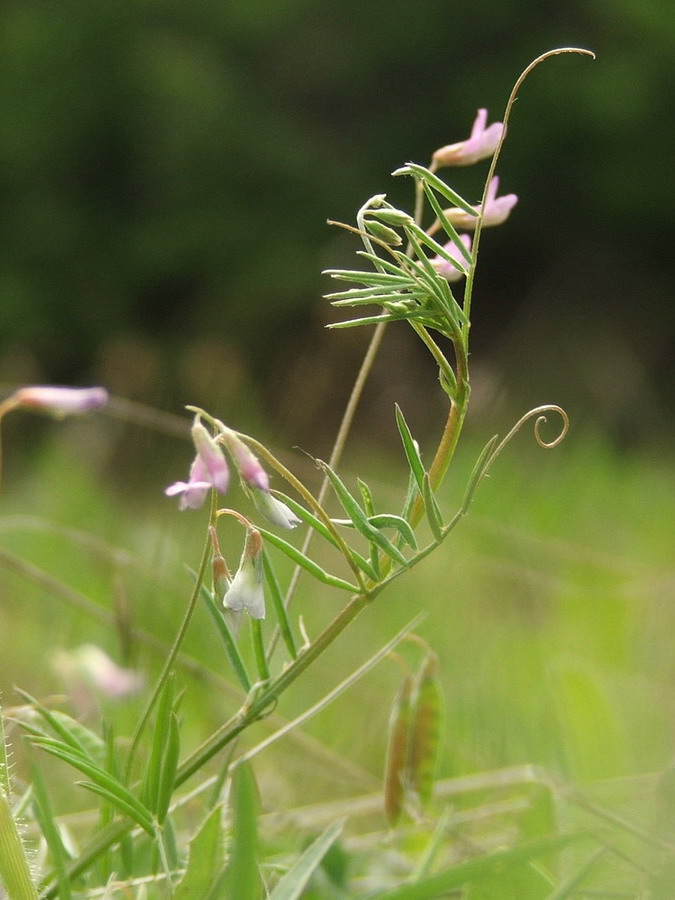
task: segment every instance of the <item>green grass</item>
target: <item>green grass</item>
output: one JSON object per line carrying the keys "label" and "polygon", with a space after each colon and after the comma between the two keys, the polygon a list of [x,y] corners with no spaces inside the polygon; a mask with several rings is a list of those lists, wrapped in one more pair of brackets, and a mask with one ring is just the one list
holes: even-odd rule
{"label": "green grass", "polygon": [[[417,631],[438,654],[445,702],[440,778],[446,780],[455,813],[493,803],[508,803],[529,791],[526,766],[535,765],[563,784],[581,786],[584,798],[649,831],[659,814],[653,803],[654,774],[667,768],[672,759],[675,609],[672,604],[675,476],[673,461],[615,452],[602,439],[572,434],[554,451],[532,449],[525,434],[502,455],[479,490],[472,509],[441,549],[395,583],[282,699],[275,713],[288,720],[318,700],[421,611],[426,616]],[[168,644],[176,631],[191,585],[184,567],[197,565],[205,519],[201,512],[179,512],[161,493],[165,472],[149,470],[143,495],[127,491],[74,453],[72,440],[49,445],[4,489],[0,519],[0,550],[24,562],[11,565],[0,557],[0,685],[6,709],[19,702],[13,684],[44,700],[65,690],[51,664],[53,652],[87,642],[99,644],[119,661],[136,664],[152,680],[163,659],[162,651],[125,634],[114,621],[100,621],[72,605],[80,597],[107,616],[118,607],[136,628]],[[337,814],[333,801],[379,790],[383,773],[388,714],[401,675],[397,664],[386,660],[304,727],[310,743],[291,736],[263,753],[254,764],[267,817],[314,802]],[[198,609],[184,652],[232,687],[188,675],[181,710],[185,751],[196,745],[238,708],[236,683],[206,609]],[[312,637],[339,609],[340,593],[303,581],[295,609]],[[382,510],[395,511],[401,460],[378,461],[371,487]],[[479,448],[463,447],[440,499],[445,513],[450,515],[461,498],[463,480]],[[91,799],[78,792],[76,804],[58,766],[50,776],[57,811],[86,807]],[[120,733],[131,731],[140,700],[103,708]],[[349,827],[363,832],[384,827],[377,800]],[[295,830],[275,832],[274,819],[263,820],[282,857],[294,843]],[[572,802],[566,812],[570,824],[597,825],[601,817]],[[223,529],[221,545],[235,565],[241,548],[235,532]],[[532,802],[533,815],[550,816],[548,792]],[[478,778],[476,791],[452,794],[465,776]],[[599,858],[592,867],[616,880],[618,869],[615,856],[611,869]],[[413,666],[419,661],[419,650],[412,643],[400,651]],[[509,767],[505,786],[496,787],[489,773]],[[593,853],[586,846],[573,859],[578,872]],[[26,777],[24,752],[16,739],[17,769]],[[72,528],[97,536],[100,546],[76,537]],[[247,741],[262,739],[270,729],[261,723]],[[317,831],[326,826],[319,806],[312,813]],[[248,660],[252,651],[244,628],[241,649]],[[499,832],[501,819],[485,814],[491,828]],[[482,829],[466,825],[466,835],[483,835]],[[176,471],[185,463],[179,450]],[[618,827],[622,841],[631,832]]]}

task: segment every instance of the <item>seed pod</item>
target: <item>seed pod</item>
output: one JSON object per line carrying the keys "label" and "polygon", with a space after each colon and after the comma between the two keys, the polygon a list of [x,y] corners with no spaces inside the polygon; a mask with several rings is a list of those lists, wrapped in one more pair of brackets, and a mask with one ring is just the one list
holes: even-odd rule
{"label": "seed pod", "polygon": [[416,677],[411,716],[406,773],[406,780],[409,791],[416,797],[421,809],[425,809],[431,801],[439,757],[441,730],[442,695],[437,675],[438,657],[433,653],[426,657]]}
{"label": "seed pod", "polygon": [[399,820],[404,807],[406,788],[406,771],[409,755],[411,704],[413,692],[413,678],[407,674],[402,681],[394,701],[389,720],[388,743],[385,769],[384,792],[384,811],[389,826],[393,828]]}
{"label": "seed pod", "polygon": [[402,239],[398,233],[388,226],[376,221],[370,220],[365,220],[365,228],[376,238],[391,246],[400,246],[402,243]]}

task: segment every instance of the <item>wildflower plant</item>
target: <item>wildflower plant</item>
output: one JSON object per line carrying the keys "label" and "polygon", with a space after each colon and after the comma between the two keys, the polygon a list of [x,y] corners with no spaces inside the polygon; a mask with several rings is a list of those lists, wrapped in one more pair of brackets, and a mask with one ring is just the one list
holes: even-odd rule
{"label": "wildflower plant", "polygon": [[[503,438],[490,437],[474,464],[458,508],[449,516],[438,494],[460,438],[470,399],[469,343],[474,282],[483,229],[505,223],[519,201],[515,193],[501,193],[496,169],[515,96],[528,72],[546,57],[565,52],[590,53],[565,47],[536,59],[517,80],[501,121],[490,122],[486,109],[479,109],[468,139],[438,148],[427,167],[410,161],[392,174],[412,182],[413,211],[394,207],[383,193],[369,198],[359,210],[354,224],[333,223],[359,239],[358,267],[327,270],[338,288],[327,295],[330,304],[351,314],[330,328],[372,327],[373,333],[329,461],[313,460],[323,479],[316,494],[267,447],[200,408],[189,406],[193,451],[186,478],[164,489],[198,525],[199,508],[207,507],[203,552],[194,572],[184,615],[155,685],[149,689],[131,738],[122,744],[111,734],[101,737],[80,722],[27,697],[25,709],[16,715],[33,744],[85,775],[83,786],[101,801],[101,827],[71,855],[42,798],[40,821],[50,861],[40,883],[41,896],[88,896],[76,884],[93,890],[113,851],[120,849],[124,872],[119,889],[155,890],[154,896],[298,898],[342,834],[345,822],[334,820],[297,858],[275,865],[262,864],[258,851],[257,795],[249,762],[273,743],[297,729],[386,657],[398,659],[402,669],[401,685],[393,706],[380,807],[389,827],[435,822],[423,855],[411,861],[402,886],[393,873],[372,890],[344,884],[329,896],[419,898],[445,895],[477,876],[555,852],[582,838],[576,833],[554,833],[504,847],[469,864],[443,852],[447,810],[434,818],[434,791],[442,722],[438,653],[415,635],[416,617],[324,697],[255,745],[240,746],[238,739],[279,707],[284,694],[394,581],[407,574],[444,543],[468,510],[477,488],[501,452],[523,425],[532,421],[539,446],[554,448],[568,432],[565,410],[551,403],[529,410]],[[438,443],[431,453],[417,442],[401,407],[394,414],[410,478],[397,509],[381,510],[368,483],[360,477],[354,490],[340,471],[341,455],[366,378],[386,327],[406,323],[421,341],[437,367],[440,389],[447,398],[447,414]],[[239,691],[240,707],[196,747],[183,749],[177,664],[195,609],[203,601],[214,621]],[[310,636],[291,605],[302,575],[333,589],[343,600],[331,621],[317,634]],[[76,396],[56,388],[26,388],[15,393],[0,410],[34,406],[66,414],[100,405],[103,393]],[[482,199],[470,203],[439,172],[486,161],[488,169]],[[229,500],[234,474],[250,502],[247,512],[221,505]],[[405,641],[422,655],[415,672],[394,649]],[[224,545],[218,530],[225,518],[240,530],[240,541]],[[544,441],[542,427],[548,413],[561,418],[557,436]],[[294,572],[285,587],[276,569],[281,558],[291,562]],[[200,798],[205,798],[197,823],[182,813]],[[142,683],[130,673],[124,673],[136,691]],[[241,650],[244,639],[253,642],[251,655]],[[549,895],[568,896],[561,885]],[[230,852],[223,839],[230,828]]]}

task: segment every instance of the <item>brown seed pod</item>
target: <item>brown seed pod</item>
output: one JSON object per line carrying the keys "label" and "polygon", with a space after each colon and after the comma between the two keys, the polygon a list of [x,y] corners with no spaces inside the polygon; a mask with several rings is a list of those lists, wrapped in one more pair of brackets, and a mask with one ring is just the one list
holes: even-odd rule
{"label": "brown seed pod", "polygon": [[429,654],[425,659],[415,679],[411,716],[405,781],[409,790],[414,796],[421,809],[426,809],[431,801],[437,770],[440,752],[442,695],[437,675],[438,661],[436,654]]}
{"label": "brown seed pod", "polygon": [[389,826],[393,828],[400,819],[405,803],[406,783],[406,773],[409,755],[411,704],[413,693],[413,678],[409,675],[404,675],[394,701],[389,720],[388,743],[385,770],[384,791],[384,811]]}

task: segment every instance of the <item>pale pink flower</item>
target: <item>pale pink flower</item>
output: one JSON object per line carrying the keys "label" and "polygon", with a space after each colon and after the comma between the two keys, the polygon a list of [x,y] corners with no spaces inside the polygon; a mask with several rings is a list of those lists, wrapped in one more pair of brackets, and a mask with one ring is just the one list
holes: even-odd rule
{"label": "pale pink flower", "polygon": [[[497,192],[499,184],[499,176],[494,176],[488,188],[482,222],[483,227],[487,227],[502,224],[508,217],[512,209],[518,201],[517,195],[509,194],[498,197]],[[459,208],[452,208],[444,211],[447,218],[455,227],[470,229],[475,229],[479,218],[473,216]],[[482,207],[479,203],[476,209],[480,213]]]}
{"label": "pale pink flower", "polygon": [[120,667],[98,646],[85,643],[71,652],[59,651],[53,657],[53,666],[68,683],[75,698],[84,699],[87,690],[112,699],[120,699],[138,693],[144,684],[144,679],[140,674],[130,669]]}
{"label": "pale pink flower", "polygon": [[178,481],[165,489],[165,495],[170,496],[180,495],[179,509],[191,508],[195,509],[201,507],[210,489],[215,488],[221,493],[226,493],[229,483],[229,470],[224,456],[220,448],[197,417],[192,428],[192,436],[197,454],[191,465],[188,482]]}
{"label": "pale pink flower", "polygon": [[493,154],[501,138],[504,126],[502,122],[495,122],[486,129],[487,117],[487,109],[479,109],[473,125],[470,137],[464,141],[444,146],[435,151],[432,158],[435,169],[446,166],[463,166],[473,164]]}
{"label": "pale pink flower", "polygon": [[[452,282],[460,280],[464,276],[469,264],[466,260],[455,242],[451,240],[443,247],[447,254],[457,261],[458,265],[454,265],[445,258],[439,255],[435,256],[430,261],[439,275],[443,276],[447,281]],[[472,241],[471,237],[467,234],[460,234],[460,240],[465,247],[470,253]]]}
{"label": "pale pink flower", "polygon": [[236,433],[230,429],[225,429],[221,435],[221,439],[233,460],[240,475],[249,486],[255,489],[266,492],[269,490],[269,478],[259,461],[243,440],[240,439]]}
{"label": "pale pink flower", "polygon": [[58,417],[81,414],[98,409],[105,405],[108,400],[108,392],[102,387],[76,388],[53,386],[30,386],[21,388],[15,392],[11,399],[19,406],[43,410],[49,412]]}
{"label": "pale pink flower", "polygon": [[213,486],[210,480],[208,470],[198,455],[193,461],[191,465],[188,482],[179,481],[169,486],[165,490],[166,496],[173,496],[180,495],[179,509],[183,510],[189,508],[196,509],[202,506],[209,491]]}
{"label": "pale pink flower", "polygon": [[208,479],[217,490],[222,493],[226,493],[229,483],[229,470],[223,454],[219,446],[199,419],[195,419],[192,429],[192,437],[199,458],[208,474]]}

